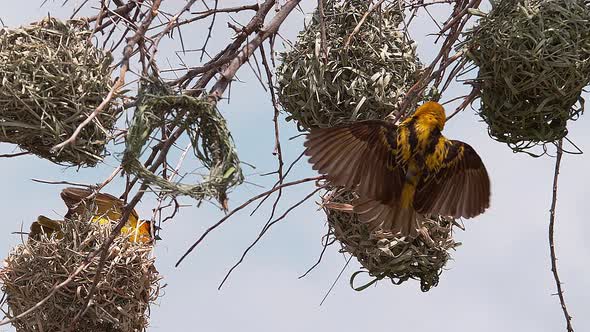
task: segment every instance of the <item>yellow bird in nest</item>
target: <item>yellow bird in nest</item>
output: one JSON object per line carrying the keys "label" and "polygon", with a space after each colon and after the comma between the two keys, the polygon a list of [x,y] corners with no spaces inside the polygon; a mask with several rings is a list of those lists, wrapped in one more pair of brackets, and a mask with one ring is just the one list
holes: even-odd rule
{"label": "yellow bird in nest", "polygon": [[415,213],[470,218],[479,215],[489,207],[490,195],[490,181],[485,167],[480,157],[470,145],[460,141],[447,139],[441,134],[446,121],[444,108],[439,103],[430,101],[423,104],[410,116],[398,125],[379,120],[371,120],[330,128],[312,129],[307,137],[305,154],[309,156],[314,169],[325,175],[331,184],[348,188],[357,192],[360,197],[348,205],[331,204],[333,208],[352,211],[358,214],[360,221],[369,224],[372,229],[380,227],[385,231],[412,237],[417,236],[420,226]]}
{"label": "yellow bird in nest", "polygon": [[[63,189],[61,196],[69,210],[65,216],[66,220],[85,215],[90,211],[93,216],[91,221],[101,223],[99,224],[116,223],[121,218],[124,205],[123,201],[109,194],[101,193],[94,194],[93,190],[71,187]],[[137,212],[133,210],[121,231],[121,235],[128,237],[130,242],[140,242],[144,243],[151,242],[153,238],[151,226],[151,222],[147,220],[140,220]],[[61,224],[65,221],[57,220],[53,220],[44,216],[39,216],[37,221],[33,222],[30,229],[29,237],[35,239],[39,239],[42,233],[50,234],[54,232],[58,232],[56,236],[60,237]]]}

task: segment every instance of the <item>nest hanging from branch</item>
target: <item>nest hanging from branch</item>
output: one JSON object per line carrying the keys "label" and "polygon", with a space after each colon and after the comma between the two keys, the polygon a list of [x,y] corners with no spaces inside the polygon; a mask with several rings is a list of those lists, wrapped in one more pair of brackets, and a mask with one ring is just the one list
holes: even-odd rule
{"label": "nest hanging from branch", "polygon": [[[324,206],[331,233],[340,243],[343,251],[352,254],[365,269],[354,273],[351,278],[351,285],[359,291],[380,280],[388,277],[393,283],[398,285],[410,279],[420,280],[421,290],[425,292],[438,284],[440,275],[446,263],[450,258],[449,251],[455,248],[461,244],[454,241],[452,235],[453,224],[451,219],[432,216],[420,216],[422,229],[420,236],[413,240],[388,232],[384,232],[380,229],[372,230],[365,224],[359,221],[356,214],[327,208]],[[349,204],[357,197],[355,193],[347,190],[335,189],[324,196],[324,203],[344,203]],[[366,272],[375,279],[361,287],[354,287],[354,278],[361,272]]]}
{"label": "nest hanging from branch", "polygon": [[[154,259],[151,255],[152,245],[139,242],[130,242],[126,236],[118,236],[110,246],[106,262],[101,272],[101,279],[87,308],[82,307],[93,284],[100,256],[95,257],[89,266],[80,272],[70,283],[53,294],[44,304],[21,319],[15,320],[13,324],[18,332],[41,331],[67,331],[78,312],[85,310],[77,322],[74,330],[82,332],[111,331],[145,331],[148,325],[149,313],[149,305],[156,300],[159,294],[159,282],[161,278],[154,266]],[[90,222],[93,216],[89,215],[66,221],[62,224],[61,231],[48,236],[44,234],[37,240],[29,239],[29,241],[14,248],[4,262],[4,267],[0,272],[0,282],[5,293],[8,307],[7,318],[13,318],[31,308],[48,295],[55,286],[63,282],[81,266],[88,254],[101,247],[109,237],[113,223],[102,224],[97,222]]]}
{"label": "nest hanging from branch", "polygon": [[582,88],[590,83],[590,7],[585,0],[555,0],[541,1],[519,0],[503,0],[494,6],[490,13],[481,18],[477,26],[469,33],[467,38],[468,56],[479,68],[476,84],[481,90],[481,116],[489,126],[490,136],[498,141],[506,143],[516,152],[526,150],[538,145],[556,141],[567,134],[566,124],[568,120],[576,120],[583,110]]}
{"label": "nest hanging from branch", "polygon": [[59,164],[81,166],[94,166],[106,155],[105,146],[110,138],[116,120],[117,108],[107,107],[80,132],[75,143],[55,152],[51,148],[69,138],[78,126],[94,111],[111,89],[111,67],[112,57],[107,53],[94,47],[88,40],[92,33],[84,23],[79,21],[62,22],[53,18],[47,18],[41,21],[22,28],[0,30],[0,81],[2,85],[0,89],[0,141],[16,144],[22,149]]}
{"label": "nest hanging from branch", "polygon": [[396,4],[391,4],[377,9],[370,13],[358,31],[353,34],[354,30],[370,7],[372,1],[360,0],[347,1],[328,0],[324,2],[326,41],[322,46],[319,12],[316,12],[310,25],[300,33],[292,50],[282,54],[282,63],[278,69],[279,101],[289,115],[286,120],[295,120],[300,131],[315,127],[328,127],[344,123],[368,119],[382,119],[393,112],[399,112],[399,105],[407,90],[416,83],[422,67],[415,53],[415,44],[404,31],[398,28],[403,21],[403,17]]}
{"label": "nest hanging from branch", "polygon": [[[126,147],[122,164],[126,171],[136,175],[146,183],[157,187],[158,191],[174,196],[185,195],[200,201],[204,199],[215,198],[226,208],[227,191],[243,182],[243,176],[234,143],[226,124],[225,120],[214,105],[203,99],[181,94],[175,94],[165,89],[163,84],[147,86],[141,95],[126,137]],[[200,183],[192,184],[173,183],[152,172],[143,165],[140,160],[142,148],[148,141],[151,136],[164,125],[173,128],[183,128],[190,140],[195,155],[209,172]]]}

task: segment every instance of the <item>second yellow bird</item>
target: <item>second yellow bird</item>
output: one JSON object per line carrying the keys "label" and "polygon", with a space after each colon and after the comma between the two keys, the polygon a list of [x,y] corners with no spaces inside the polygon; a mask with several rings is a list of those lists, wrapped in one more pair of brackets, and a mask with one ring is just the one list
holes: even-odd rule
{"label": "second yellow bird", "polygon": [[[101,193],[92,196],[94,192],[88,189],[70,187],[63,190],[61,196],[68,208],[68,212],[65,216],[66,220],[86,215],[90,212],[93,216],[91,221],[101,223],[99,224],[115,223],[121,218],[124,205],[123,201],[109,194]],[[140,220],[137,212],[133,209],[125,225],[121,231],[121,235],[128,237],[130,242],[139,242],[146,243],[153,240],[150,220]],[[65,221],[57,220],[53,220],[44,216],[39,216],[37,220],[31,226],[30,237],[38,239],[42,233],[48,234],[61,231],[61,224]],[[59,233],[55,236],[60,237]]]}

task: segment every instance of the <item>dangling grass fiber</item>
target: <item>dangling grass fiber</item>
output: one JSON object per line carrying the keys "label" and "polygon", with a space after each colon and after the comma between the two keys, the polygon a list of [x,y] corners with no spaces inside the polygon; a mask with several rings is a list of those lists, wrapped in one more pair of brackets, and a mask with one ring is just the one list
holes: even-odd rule
{"label": "dangling grass fiber", "polygon": [[415,44],[399,27],[404,20],[396,3],[384,4],[382,8],[374,10],[367,18],[357,33],[353,36],[349,45],[345,47],[346,42],[363,16],[372,5],[372,1],[360,0],[324,0],[325,24],[326,34],[325,47],[328,53],[326,58],[322,47],[320,21],[317,9],[310,24],[300,33],[294,46],[287,52],[281,54],[282,62],[278,70],[278,93],[280,104],[288,114],[287,120],[296,122],[299,130],[304,131],[316,127],[329,127],[344,123],[368,119],[382,119],[392,112],[398,112],[399,105],[406,92],[417,80],[422,67],[415,53]]}
{"label": "dangling grass fiber", "polygon": [[[154,259],[151,254],[154,247],[150,244],[130,242],[126,236],[118,236],[108,248],[107,260],[101,272],[101,279],[87,308],[82,307],[94,281],[100,256],[95,257],[89,266],[78,274],[71,283],[57,291],[49,300],[26,316],[13,322],[17,332],[50,331],[67,331],[75,316],[82,310],[86,310],[74,327],[73,331],[84,332],[108,331],[115,332],[146,331],[149,321],[149,306],[158,298],[160,277],[154,265]],[[31,239],[15,247],[4,261],[4,266],[0,272],[0,280],[2,291],[6,294],[7,318],[15,317],[34,306],[51,292],[55,285],[62,283],[83,263],[88,254],[99,248],[107,241],[114,223],[101,224],[96,222],[90,222],[92,215],[85,218],[64,221],[59,237],[43,234],[38,241]]]}
{"label": "dangling grass fiber", "polygon": [[[203,99],[180,94],[175,94],[160,87],[149,87],[140,94],[140,98],[127,134],[126,147],[122,164],[126,171],[137,176],[145,182],[156,187],[158,191],[174,196],[185,195],[200,201],[204,199],[215,198],[224,206],[227,191],[243,182],[243,177],[238,156],[230,133],[223,117],[215,107]],[[209,172],[200,183],[192,184],[173,183],[147,169],[140,161],[142,148],[148,141],[151,135],[164,125],[183,128],[190,139],[195,156],[199,159]]]}
{"label": "dangling grass fiber", "polygon": [[110,138],[117,116],[117,109],[109,106],[81,131],[75,143],[53,153],[51,148],[69,138],[77,127],[94,111],[111,89],[111,55],[93,46],[89,40],[92,32],[85,23],[78,21],[63,22],[53,18],[47,18],[28,26],[12,29],[6,28],[0,29],[0,141],[16,144],[22,149],[59,164],[74,166],[93,166],[103,159],[106,153],[105,147]]}
{"label": "dangling grass fiber", "polygon": [[[428,236],[421,235],[413,240],[388,232],[384,232],[380,229],[370,230],[368,225],[360,222],[356,214],[333,210],[324,207],[331,233],[340,243],[343,252],[347,252],[353,255],[364,268],[351,276],[351,285],[358,290],[362,290],[379,280],[389,278],[393,284],[399,285],[410,279],[420,280],[421,290],[425,292],[438,285],[440,275],[446,263],[450,258],[449,251],[455,248],[461,244],[454,241],[452,235],[452,220],[446,218],[431,216],[421,216],[420,221]],[[324,196],[324,202],[346,203],[350,204],[354,198],[358,197],[355,193],[347,190],[335,189]],[[366,285],[358,287],[353,284],[355,279],[361,272],[366,272],[375,279]]]}
{"label": "dangling grass fiber", "polygon": [[583,0],[503,0],[495,3],[490,13],[482,17],[477,25],[467,36],[468,57],[478,66],[479,72],[475,83],[481,90],[481,108],[479,113],[488,126],[491,137],[510,146],[515,152],[526,151],[538,145],[554,142],[567,135],[567,121],[577,119],[582,113],[584,105],[581,95],[582,89],[590,83],[590,4]]}

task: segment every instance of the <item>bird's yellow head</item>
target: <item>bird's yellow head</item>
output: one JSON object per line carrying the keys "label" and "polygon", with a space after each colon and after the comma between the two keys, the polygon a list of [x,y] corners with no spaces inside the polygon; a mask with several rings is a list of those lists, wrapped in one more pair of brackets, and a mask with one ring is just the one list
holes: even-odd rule
{"label": "bird's yellow head", "polygon": [[432,126],[437,128],[442,131],[444,127],[446,120],[445,110],[442,105],[433,101],[429,101],[418,107],[413,116],[422,121],[420,122],[425,122]]}

